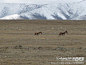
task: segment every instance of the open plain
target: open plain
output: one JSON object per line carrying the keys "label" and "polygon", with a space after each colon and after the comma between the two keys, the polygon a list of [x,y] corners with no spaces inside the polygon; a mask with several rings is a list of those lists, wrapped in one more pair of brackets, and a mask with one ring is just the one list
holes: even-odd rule
{"label": "open plain", "polygon": [[[69,20],[1,20],[0,23],[0,65],[71,65],[69,64],[58,64],[57,61],[57,56],[58,58],[63,57],[82,57],[86,58],[86,21],[81,21],[75,20],[77,21]],[[68,32],[68,34],[63,35],[59,36],[59,32],[69,31]],[[34,36],[35,32],[40,32],[41,30],[42,34],[36,35],[35,34]],[[86,65],[86,59],[83,60],[84,64],[80,64],[82,65]],[[80,65],[78,64],[70,64],[73,65]],[[59,62],[61,62],[60,59]]]}

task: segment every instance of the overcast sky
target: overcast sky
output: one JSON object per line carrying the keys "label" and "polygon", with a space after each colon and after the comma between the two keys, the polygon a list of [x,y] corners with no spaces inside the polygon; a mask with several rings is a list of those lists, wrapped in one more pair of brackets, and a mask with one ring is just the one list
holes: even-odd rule
{"label": "overcast sky", "polygon": [[37,4],[42,4],[55,3],[67,3],[65,2],[71,3],[69,2],[74,2],[83,1],[81,0],[0,0],[0,3],[24,3]]}

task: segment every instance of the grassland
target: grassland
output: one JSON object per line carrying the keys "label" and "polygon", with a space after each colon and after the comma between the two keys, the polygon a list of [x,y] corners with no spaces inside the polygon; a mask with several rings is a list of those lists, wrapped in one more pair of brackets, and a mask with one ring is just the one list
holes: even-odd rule
{"label": "grassland", "polygon": [[[56,56],[57,57],[82,57],[86,58],[86,25],[86,21],[81,21],[75,20],[77,21],[67,20],[1,20],[0,23],[0,65],[63,65],[65,64],[52,64],[52,62],[57,62]],[[67,30],[68,32],[69,33],[62,36],[59,36],[59,33],[62,32],[66,31]],[[42,35],[34,35],[35,32],[39,32],[40,30],[42,33]],[[86,59],[84,60],[84,64],[80,64],[82,65],[86,65]],[[80,65],[78,64],[72,64],[73,65]],[[66,65],[70,65],[70,64],[66,64]]]}

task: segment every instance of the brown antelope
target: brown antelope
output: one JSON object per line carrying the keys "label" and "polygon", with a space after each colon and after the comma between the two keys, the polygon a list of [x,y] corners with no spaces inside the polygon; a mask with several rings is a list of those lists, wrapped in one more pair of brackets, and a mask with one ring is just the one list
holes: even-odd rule
{"label": "brown antelope", "polygon": [[37,32],[33,35],[37,35],[42,34],[42,32]]}
{"label": "brown antelope", "polygon": [[64,32],[60,32],[59,35],[62,36],[60,35],[65,35],[65,33],[69,34],[68,33],[67,31]]}

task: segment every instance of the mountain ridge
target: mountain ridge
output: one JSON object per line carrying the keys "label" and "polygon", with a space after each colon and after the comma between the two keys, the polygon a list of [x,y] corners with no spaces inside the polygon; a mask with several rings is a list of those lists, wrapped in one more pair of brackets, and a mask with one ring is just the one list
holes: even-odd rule
{"label": "mountain ridge", "polygon": [[0,4],[1,6],[0,7],[1,7],[0,12],[1,14],[0,13],[0,18],[1,20],[6,19],[8,20],[13,19],[30,19],[30,20],[34,19],[38,19],[51,20],[86,20],[86,13],[85,15],[86,11],[85,7],[86,9],[86,3],[85,5],[86,1],[86,0],[82,0],[82,1],[75,3],[66,3],[52,4],[24,4],[26,3],[22,4],[24,3],[20,4],[15,4],[17,3],[13,4],[8,4],[10,3],[6,4]]}

